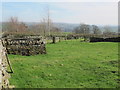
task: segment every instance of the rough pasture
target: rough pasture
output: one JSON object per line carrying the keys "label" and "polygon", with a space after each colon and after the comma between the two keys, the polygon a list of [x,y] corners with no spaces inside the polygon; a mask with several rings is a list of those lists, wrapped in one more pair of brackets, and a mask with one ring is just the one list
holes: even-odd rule
{"label": "rough pasture", "polygon": [[46,87],[53,88],[102,88],[113,88],[118,87],[118,83],[120,83],[120,79],[118,77],[118,43],[108,42],[99,42],[95,43],[81,42],[78,40],[70,40],[68,41],[64,41],[54,44],[47,44],[46,48],[47,50],[47,54],[43,55],[30,56],[10,55],[9,56],[10,59],[14,70],[14,74],[12,74],[10,80],[10,84],[15,85],[16,88],[48,88]]}

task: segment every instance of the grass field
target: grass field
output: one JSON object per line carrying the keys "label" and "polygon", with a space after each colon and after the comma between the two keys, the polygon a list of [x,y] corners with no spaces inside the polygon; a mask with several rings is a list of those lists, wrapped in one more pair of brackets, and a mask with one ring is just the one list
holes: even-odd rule
{"label": "grass field", "polygon": [[117,87],[120,80],[119,78],[118,80],[118,43],[106,42],[91,43],[85,42],[79,42],[79,40],[75,40],[71,41],[72,40],[68,41],[65,41],[59,42],[55,44],[48,44],[46,45],[47,49],[47,54],[45,55],[28,56],[10,55],[9,56],[14,72],[11,76],[10,80],[10,84],[15,86],[17,88],[113,88]]}

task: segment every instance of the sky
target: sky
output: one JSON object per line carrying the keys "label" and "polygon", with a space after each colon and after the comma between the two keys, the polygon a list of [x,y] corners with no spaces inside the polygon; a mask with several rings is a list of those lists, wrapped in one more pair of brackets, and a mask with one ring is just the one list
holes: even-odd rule
{"label": "sky", "polygon": [[120,0],[0,0],[3,2],[118,2]]}
{"label": "sky", "polygon": [[[73,23],[78,23],[76,24],[83,23],[89,24],[104,25],[117,25],[118,23],[118,2],[115,2],[115,0],[111,0],[104,2],[105,0],[101,2],[95,2],[94,0],[91,2],[85,1],[87,0],[80,2],[75,2],[75,0],[72,3],[73,0],[69,0],[72,2],[31,2],[33,1],[29,2],[25,0],[27,2],[13,2],[15,1],[11,2],[9,1],[11,0],[4,1],[4,0],[3,1],[1,6],[0,4],[0,8],[2,8],[2,12],[0,12],[2,16],[2,18],[0,18],[0,21],[5,21],[9,20],[9,18],[13,16],[14,17],[18,17],[19,20],[25,22],[39,22],[43,19],[41,18],[46,18],[48,9],[49,7],[50,17],[53,22]],[[55,0],[51,0],[53,1]],[[97,1],[99,0],[95,0]],[[10,2],[6,2],[8,1]]]}

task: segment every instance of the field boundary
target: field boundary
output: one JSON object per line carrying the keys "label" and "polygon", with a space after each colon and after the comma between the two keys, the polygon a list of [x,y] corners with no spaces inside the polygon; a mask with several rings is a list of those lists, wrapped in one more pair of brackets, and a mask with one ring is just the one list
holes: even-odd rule
{"label": "field boundary", "polygon": [[7,80],[11,77],[10,76],[7,71],[7,66],[8,66],[6,54],[5,49],[5,47],[3,47],[2,42],[2,40],[0,40],[0,89],[5,88],[9,88],[9,80]]}

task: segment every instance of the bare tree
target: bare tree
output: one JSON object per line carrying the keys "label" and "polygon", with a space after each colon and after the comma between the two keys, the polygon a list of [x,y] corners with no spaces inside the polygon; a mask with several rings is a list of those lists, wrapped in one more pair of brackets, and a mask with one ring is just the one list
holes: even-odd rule
{"label": "bare tree", "polygon": [[90,25],[84,24],[80,24],[79,26],[75,28],[74,32],[77,34],[89,34],[90,32]]}
{"label": "bare tree", "polygon": [[8,25],[7,30],[9,32],[17,32],[18,30],[18,24],[19,26],[18,18],[16,17],[11,17],[8,23],[6,24]]}
{"label": "bare tree", "polygon": [[1,29],[4,29],[2,30],[8,33],[25,33],[25,32],[27,29],[28,28],[26,24],[25,26],[25,23],[21,22],[19,22],[17,17],[11,17],[9,21],[3,24],[5,25],[2,26],[5,26]]}
{"label": "bare tree", "polygon": [[62,31],[60,28],[53,26],[52,25],[51,34],[52,35],[60,35]]}
{"label": "bare tree", "polygon": [[92,25],[92,28],[93,34],[97,34],[95,35],[101,34],[101,32],[98,26],[94,25]]}
{"label": "bare tree", "polygon": [[48,29],[49,34],[47,35],[50,35],[50,27],[51,23],[50,20],[51,22],[50,17],[50,11],[48,6],[47,9],[47,17]]}
{"label": "bare tree", "polygon": [[[39,24],[37,25],[35,25],[35,27],[34,31],[37,33],[38,33],[43,36],[46,37],[46,36],[51,34],[51,32],[50,32],[52,28],[52,22],[50,18],[50,13],[49,6],[47,6],[44,11],[46,12],[44,16],[41,20]],[[33,25],[33,27],[34,27],[34,26]]]}

